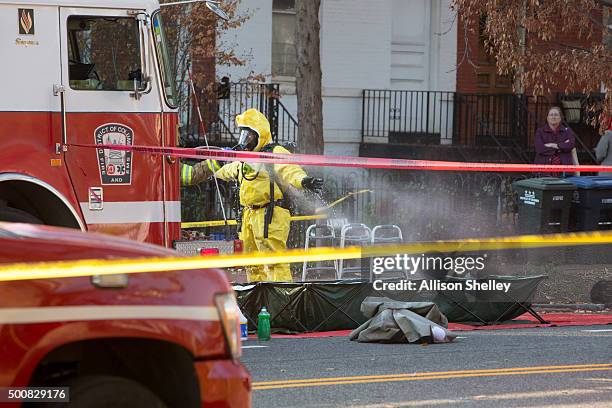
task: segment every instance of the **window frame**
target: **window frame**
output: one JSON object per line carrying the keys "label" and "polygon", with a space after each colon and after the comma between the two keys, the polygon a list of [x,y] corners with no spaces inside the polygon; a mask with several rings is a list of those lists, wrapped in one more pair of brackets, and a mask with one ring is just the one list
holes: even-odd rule
{"label": "window frame", "polygon": [[[293,75],[283,75],[275,73],[274,58],[274,37],[272,37],[271,52],[271,75],[274,80],[281,82],[295,82],[296,78],[296,74],[294,71]],[[297,34],[295,32],[297,28],[297,20],[296,16],[295,3],[294,4],[294,10],[280,9],[274,9],[274,5],[272,5],[272,25],[274,28],[274,16],[276,14],[290,15],[294,16],[294,47],[295,45]],[[275,32],[273,27],[271,32]],[[296,62],[296,70],[297,68],[297,60]]]}
{"label": "window frame", "polygon": [[[67,73],[68,77],[68,86],[72,91],[85,92],[134,92],[134,88],[128,89],[85,89],[73,87],[71,83],[70,70],[70,50],[76,50],[79,55],[79,60],[81,57],[81,52],[76,39],[74,31],[68,30],[70,20],[74,18],[97,19],[122,19],[124,20],[129,19],[133,20],[136,28],[138,29],[138,21],[135,17],[128,15],[114,15],[74,14],[70,14],[66,20],[66,39],[68,48],[66,51],[66,62],[68,69]],[[138,44],[137,54],[139,67],[142,73],[141,55],[143,44],[142,45],[140,35],[136,35],[136,39]],[[146,89],[139,89],[139,91],[146,92]]]}

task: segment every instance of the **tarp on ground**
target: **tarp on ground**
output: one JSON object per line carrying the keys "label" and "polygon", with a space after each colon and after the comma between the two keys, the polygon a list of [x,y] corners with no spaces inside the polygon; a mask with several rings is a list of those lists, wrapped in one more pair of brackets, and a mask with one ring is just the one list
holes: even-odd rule
{"label": "tarp on ground", "polygon": [[[529,277],[491,276],[481,279],[457,278],[447,278],[440,280],[446,282],[464,282],[468,280],[482,282],[493,280],[500,283],[510,283],[509,292],[489,291],[423,290],[383,291],[374,289],[372,283],[355,280],[282,283],[278,282],[260,282],[248,285],[234,285],[238,303],[244,315],[249,321],[249,329],[255,331],[258,313],[264,305],[269,310],[272,331],[278,333],[293,333],[347,330],[353,330],[368,320],[359,309],[365,298],[372,296],[385,297],[393,300],[405,302],[434,302],[450,322],[487,324],[510,320],[524,313],[530,306],[538,285],[547,276],[539,275]],[[414,280],[416,286],[420,288],[422,280]]]}
{"label": "tarp on ground", "polygon": [[457,335],[448,331],[448,321],[433,302],[404,302],[394,301],[387,298],[369,297],[362,302],[361,309],[364,316],[370,319],[349,334],[350,340],[361,342],[390,343],[444,343],[453,341]]}

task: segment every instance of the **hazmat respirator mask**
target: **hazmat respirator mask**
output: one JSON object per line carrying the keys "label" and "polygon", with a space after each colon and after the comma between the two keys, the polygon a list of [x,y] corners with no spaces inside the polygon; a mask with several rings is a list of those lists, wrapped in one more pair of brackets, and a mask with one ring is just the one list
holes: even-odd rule
{"label": "hazmat respirator mask", "polygon": [[253,151],[257,146],[259,140],[259,136],[257,132],[250,128],[243,127],[240,128],[239,141],[237,145],[232,149],[239,151]]}

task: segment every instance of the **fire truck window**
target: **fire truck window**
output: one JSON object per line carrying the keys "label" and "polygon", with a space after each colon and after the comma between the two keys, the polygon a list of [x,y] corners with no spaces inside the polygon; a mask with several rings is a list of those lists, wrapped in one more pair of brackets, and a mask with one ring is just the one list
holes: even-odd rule
{"label": "fire truck window", "polygon": [[[177,107],[176,92],[176,87],[175,83],[176,77],[174,68],[176,63],[176,57],[177,53],[175,47],[177,46],[176,42],[168,41],[166,39],[165,30],[162,21],[162,16],[160,11],[158,11],[152,15],[152,19],[153,30],[155,37],[155,44],[164,86],[164,93],[167,102],[170,107]],[[174,55],[173,60],[168,56]],[[176,33],[173,31],[174,36],[176,39]]]}
{"label": "fire truck window", "polygon": [[68,19],[68,50],[69,84],[72,89],[79,90],[124,91],[134,91],[134,81],[140,82],[141,74],[139,34],[137,21],[132,18],[119,18],[80,16],[73,16]]}

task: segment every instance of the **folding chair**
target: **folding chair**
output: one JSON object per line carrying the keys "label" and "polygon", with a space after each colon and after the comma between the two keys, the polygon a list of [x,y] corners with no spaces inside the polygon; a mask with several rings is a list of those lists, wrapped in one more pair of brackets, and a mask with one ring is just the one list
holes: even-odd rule
{"label": "folding chair", "polygon": [[[336,240],[335,232],[333,227],[329,225],[323,225],[313,224],[308,227],[306,231],[305,244],[305,250],[311,247],[311,241],[314,241],[316,247],[321,246],[327,246],[331,247],[335,246]],[[333,266],[320,265],[325,261],[319,262],[315,262],[315,266],[309,267],[307,261],[303,262],[302,275],[302,281],[306,281],[307,274],[311,272],[321,271],[323,272],[332,271],[335,278],[338,273],[338,265],[337,260],[333,260]]]}
{"label": "folding chair", "polygon": [[[378,244],[403,243],[403,236],[402,231],[400,227],[396,225],[377,225],[372,229],[371,244]],[[397,272],[405,274],[406,280],[410,278],[408,270],[400,269],[402,270],[386,271],[389,272]],[[374,270],[370,269],[370,281],[374,280],[373,279],[373,271]]]}
{"label": "folding chair", "polygon": [[372,243],[399,243],[403,242],[403,235],[400,227],[396,225],[376,225],[372,230]]}
{"label": "folding chair", "polygon": [[[364,246],[371,243],[372,232],[370,228],[364,224],[347,224],[342,227],[340,239],[340,247],[343,248],[347,246]],[[338,279],[342,279],[344,272],[357,272],[362,273],[362,259],[356,260],[359,262],[359,266],[355,265],[345,266],[343,259],[340,259],[338,269]]]}
{"label": "folding chair", "polygon": [[348,224],[348,220],[345,218],[328,218],[326,222],[326,224],[332,228],[336,234],[337,237],[343,226]]}

